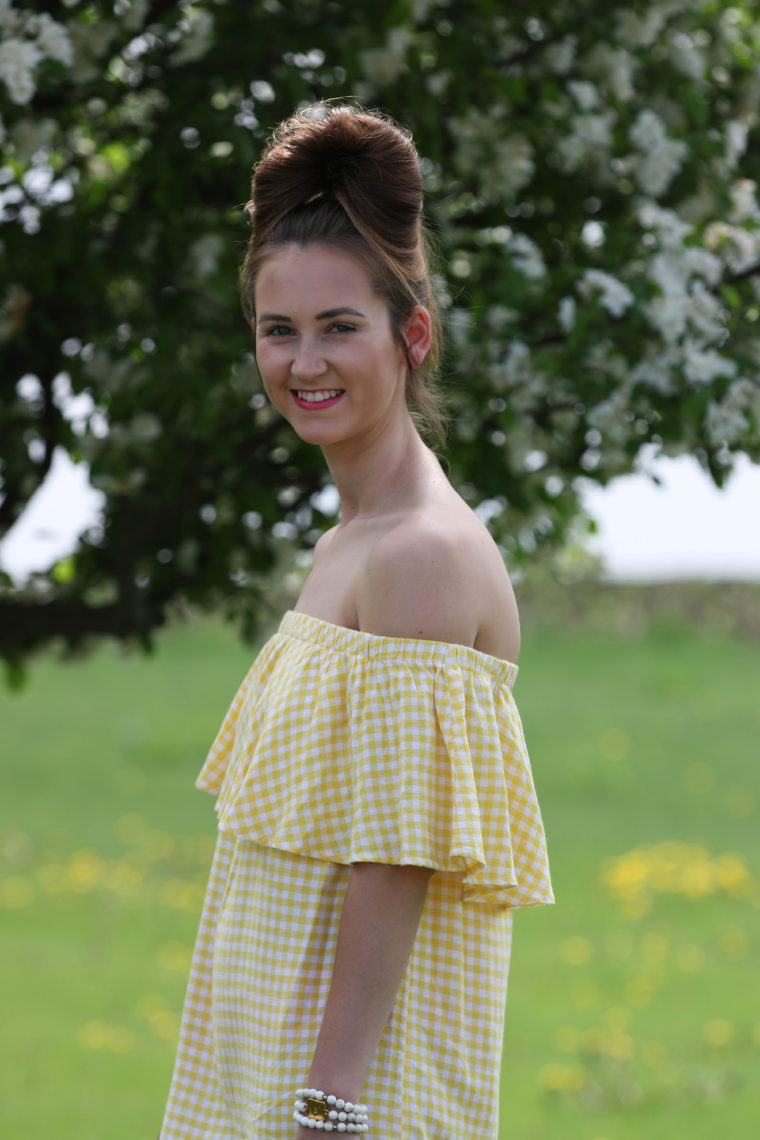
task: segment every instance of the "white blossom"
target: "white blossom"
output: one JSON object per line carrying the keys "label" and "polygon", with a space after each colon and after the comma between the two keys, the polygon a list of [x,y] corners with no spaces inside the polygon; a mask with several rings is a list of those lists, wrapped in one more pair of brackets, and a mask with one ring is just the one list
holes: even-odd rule
{"label": "white blossom", "polygon": [[686,341],[684,345],[684,373],[689,380],[698,385],[707,385],[720,376],[732,377],[736,375],[737,365],[735,361],[720,355],[715,349],[705,348],[692,341]]}
{"label": "white blossom", "polygon": [[752,267],[760,258],[760,230],[749,230],[744,227],[721,221],[709,223],[705,230],[704,241],[709,250],[718,250],[725,265],[733,272],[741,272]]}
{"label": "white blossom", "polygon": [[725,130],[724,151],[725,161],[728,168],[733,169],[744,154],[746,150],[748,138],[748,125],[744,122],[733,119],[726,124]]}
{"label": "white blossom", "polygon": [[680,362],[680,352],[676,349],[667,349],[663,351],[658,344],[655,351],[651,351],[634,366],[630,373],[630,381],[631,385],[642,383],[660,394],[668,396],[676,394],[678,387],[672,367]]}
{"label": "white blossom", "polygon": [[659,35],[667,19],[667,14],[662,5],[653,5],[644,12],[639,13],[629,9],[624,9],[617,13],[616,24],[617,39],[636,47],[649,47]]}
{"label": "white blossom", "polygon": [[690,79],[699,82],[704,79],[706,67],[706,59],[704,53],[689,34],[681,31],[675,31],[670,38],[670,47],[669,56],[672,63],[679,71]]}
{"label": "white blossom", "polygon": [[496,160],[492,167],[487,167],[483,181],[484,191],[491,196],[508,197],[513,196],[530,182],[535,170],[533,149],[527,137],[521,134],[514,134],[498,142],[496,150]]}
{"label": "white blossom", "polygon": [[577,45],[577,38],[571,35],[557,42],[550,44],[544,52],[544,61],[549,71],[562,75],[566,74],[574,64]]}
{"label": "white blossom", "polygon": [[587,113],[573,116],[570,122],[571,130],[570,134],[559,140],[557,149],[565,170],[572,172],[576,170],[590,158],[606,159],[612,144],[612,132],[618,116],[612,109],[597,114]]}
{"label": "white blossom", "polygon": [[564,331],[569,333],[574,328],[576,319],[576,302],[574,297],[570,296],[565,296],[560,301],[558,311],[558,322]]}
{"label": "white blossom", "polygon": [[717,285],[722,273],[722,263],[714,254],[700,247],[680,247],[661,251],[652,258],[647,269],[647,275],[658,287],[660,294],[642,306],[642,311],[667,344],[675,344],[688,332],[698,332],[705,342],[723,341],[725,334],[726,311],[717,298],[707,287]]}
{"label": "white blossom", "polygon": [[539,247],[526,235],[518,233],[509,240],[507,248],[514,266],[527,278],[532,281],[537,281],[546,276],[546,266]]}
{"label": "white blossom", "polygon": [[617,100],[623,103],[629,102],[635,94],[633,79],[639,63],[636,57],[624,48],[614,48],[604,43],[598,43],[586,57],[585,64],[590,73],[597,77],[601,85]]}
{"label": "white blossom", "polygon": [[707,437],[714,445],[739,443],[745,435],[749,427],[748,413],[757,401],[760,389],[746,379],[737,379],[729,388],[721,401],[711,400],[707,407],[704,424]]}
{"label": "white blossom", "polygon": [[600,99],[598,91],[595,85],[589,81],[581,80],[570,80],[567,85],[568,90],[582,111],[590,111],[595,109],[600,104]]}
{"label": "white blossom", "polygon": [[37,45],[42,54],[47,58],[58,61],[67,66],[71,65],[73,61],[73,47],[67,31],[65,27],[50,17],[46,12],[38,16]]}
{"label": "white blossom", "polygon": [[749,220],[760,222],[760,209],[756,195],[757,185],[755,181],[750,179],[740,179],[733,183],[730,189],[732,207],[729,218],[733,222],[740,222]]}
{"label": "white blossom", "polygon": [[150,4],[150,0],[126,0],[126,9],[122,3],[122,10],[118,14],[122,23],[128,30],[135,31],[142,28],[146,18]]}
{"label": "white blossom", "polygon": [[0,43],[0,79],[5,82],[11,102],[21,106],[30,101],[35,91],[33,71],[42,58],[40,51],[33,43],[10,37]]}
{"label": "white blossom", "polygon": [[587,421],[590,426],[600,431],[606,443],[623,443],[627,437],[628,427],[623,415],[629,406],[629,393],[623,388],[618,388],[610,397],[589,409],[587,416]]}
{"label": "white blossom", "polygon": [[463,174],[477,173],[480,192],[488,201],[512,197],[530,181],[535,169],[532,146],[526,136],[519,134],[504,135],[502,126],[503,108],[494,106],[487,114],[474,107],[469,107],[465,115],[448,119],[448,126],[455,142],[454,163]]}
{"label": "white blossom", "polygon": [[645,11],[640,13],[629,9],[625,9],[617,13],[616,25],[617,37],[620,41],[635,47],[648,47],[661,37],[662,30],[671,16],[689,6],[694,0],[665,0],[665,2],[652,3]]}
{"label": "white blossom", "polygon": [[400,26],[387,31],[385,47],[360,51],[359,57],[364,73],[370,81],[380,86],[395,82],[406,68],[406,54],[412,39],[412,31],[406,27]]}
{"label": "white blossom", "polygon": [[214,274],[218,267],[219,259],[223,250],[223,241],[221,235],[217,233],[209,233],[200,237],[190,246],[189,251],[190,262],[196,275],[201,278],[205,278]]}
{"label": "white blossom", "polygon": [[0,0],[0,30],[9,33],[16,31],[21,25],[21,13],[12,7],[11,0]]}
{"label": "white blossom", "polygon": [[667,135],[665,125],[659,115],[648,107],[640,111],[634,124],[630,131],[630,138],[640,151],[634,167],[635,174],[642,188],[647,194],[656,197],[666,190],[673,178],[677,174],[688,151],[686,143],[681,140],[670,139]]}
{"label": "white blossom", "polygon": [[200,59],[207,51],[212,41],[214,26],[214,15],[206,9],[193,5],[185,10],[182,24],[186,25],[185,35],[173,55],[173,63],[182,65]]}
{"label": "white blossom", "polygon": [[634,303],[634,297],[629,288],[616,278],[605,272],[594,269],[586,269],[578,285],[578,290],[584,298],[589,298],[595,291],[599,292],[598,300],[600,305],[615,317],[620,317]]}
{"label": "white blossom", "polygon": [[662,248],[667,249],[683,249],[683,239],[693,232],[693,227],[676,214],[674,210],[663,208],[653,201],[643,200],[638,204],[637,213],[641,226],[656,233]]}
{"label": "white blossom", "polygon": [[529,384],[533,375],[531,365],[530,351],[527,345],[518,339],[514,339],[509,344],[506,357],[489,366],[488,372],[493,388],[497,391],[514,388],[525,390]]}
{"label": "white blossom", "polygon": [[506,327],[518,317],[517,311],[501,304],[495,304],[489,306],[486,311],[484,319],[487,326],[494,331],[498,333],[502,332]]}

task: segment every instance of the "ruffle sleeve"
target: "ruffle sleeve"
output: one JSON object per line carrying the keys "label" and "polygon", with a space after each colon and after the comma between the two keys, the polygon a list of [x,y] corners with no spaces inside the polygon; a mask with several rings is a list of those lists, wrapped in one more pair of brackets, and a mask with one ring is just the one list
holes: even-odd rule
{"label": "ruffle sleeve", "polygon": [[518,667],[460,645],[366,635],[291,611],[265,647],[237,693],[196,784],[216,796],[219,827],[249,841],[336,863],[371,862],[419,865],[461,874],[464,899],[514,907],[553,902],[544,832],[520,718],[510,690]]}

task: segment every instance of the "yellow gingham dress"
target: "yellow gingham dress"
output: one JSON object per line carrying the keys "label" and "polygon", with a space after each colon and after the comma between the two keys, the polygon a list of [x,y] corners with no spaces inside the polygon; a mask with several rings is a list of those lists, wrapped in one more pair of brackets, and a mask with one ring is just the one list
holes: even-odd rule
{"label": "yellow gingham dress", "polygon": [[219,833],[188,984],[178,1051],[160,1140],[294,1140],[293,1095],[307,1077],[331,978],[343,897],[352,861],[435,867],[409,964],[361,1094],[370,1111],[370,1134],[384,1140],[495,1140],[498,1130],[498,1088],[513,908],[553,902],[544,834],[519,715],[511,691],[518,667],[462,645],[359,633],[291,610],[262,650],[235,697],[196,783],[217,797]]}

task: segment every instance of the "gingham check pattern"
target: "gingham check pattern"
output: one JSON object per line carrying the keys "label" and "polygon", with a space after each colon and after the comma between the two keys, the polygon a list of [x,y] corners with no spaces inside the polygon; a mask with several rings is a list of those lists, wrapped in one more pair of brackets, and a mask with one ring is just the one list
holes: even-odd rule
{"label": "gingham check pattern", "polygon": [[[177,1058],[160,1140],[293,1140],[292,1093],[305,1081],[329,987],[342,901],[352,861],[426,865],[435,869],[409,965],[362,1094],[369,1107],[371,1132],[384,1140],[493,1140],[497,1136],[499,1072],[513,908],[553,902],[544,834],[519,715],[511,691],[518,667],[460,645],[364,634],[290,611],[265,647],[236,695],[196,784],[216,796],[220,830],[189,980]],[[394,1115],[397,1096],[407,1105],[406,1124]]]}

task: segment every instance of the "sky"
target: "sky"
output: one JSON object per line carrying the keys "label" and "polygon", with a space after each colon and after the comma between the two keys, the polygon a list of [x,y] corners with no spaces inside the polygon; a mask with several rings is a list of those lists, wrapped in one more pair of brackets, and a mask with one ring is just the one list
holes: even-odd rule
{"label": "sky", "polygon": [[[645,460],[644,466],[660,475],[662,486],[657,486],[643,473],[616,478],[605,488],[584,484],[583,500],[587,510],[597,522],[600,532],[589,545],[602,556],[605,577],[612,580],[647,581],[680,578],[760,580],[760,468],[741,455],[725,488],[718,490],[692,457],[684,456],[674,459]],[[102,495],[89,486],[86,465],[73,465],[64,451],[57,451],[47,480],[33,498],[21,519],[0,543],[0,566],[20,582],[34,569],[44,569],[72,550],[80,533],[98,520]]]}

